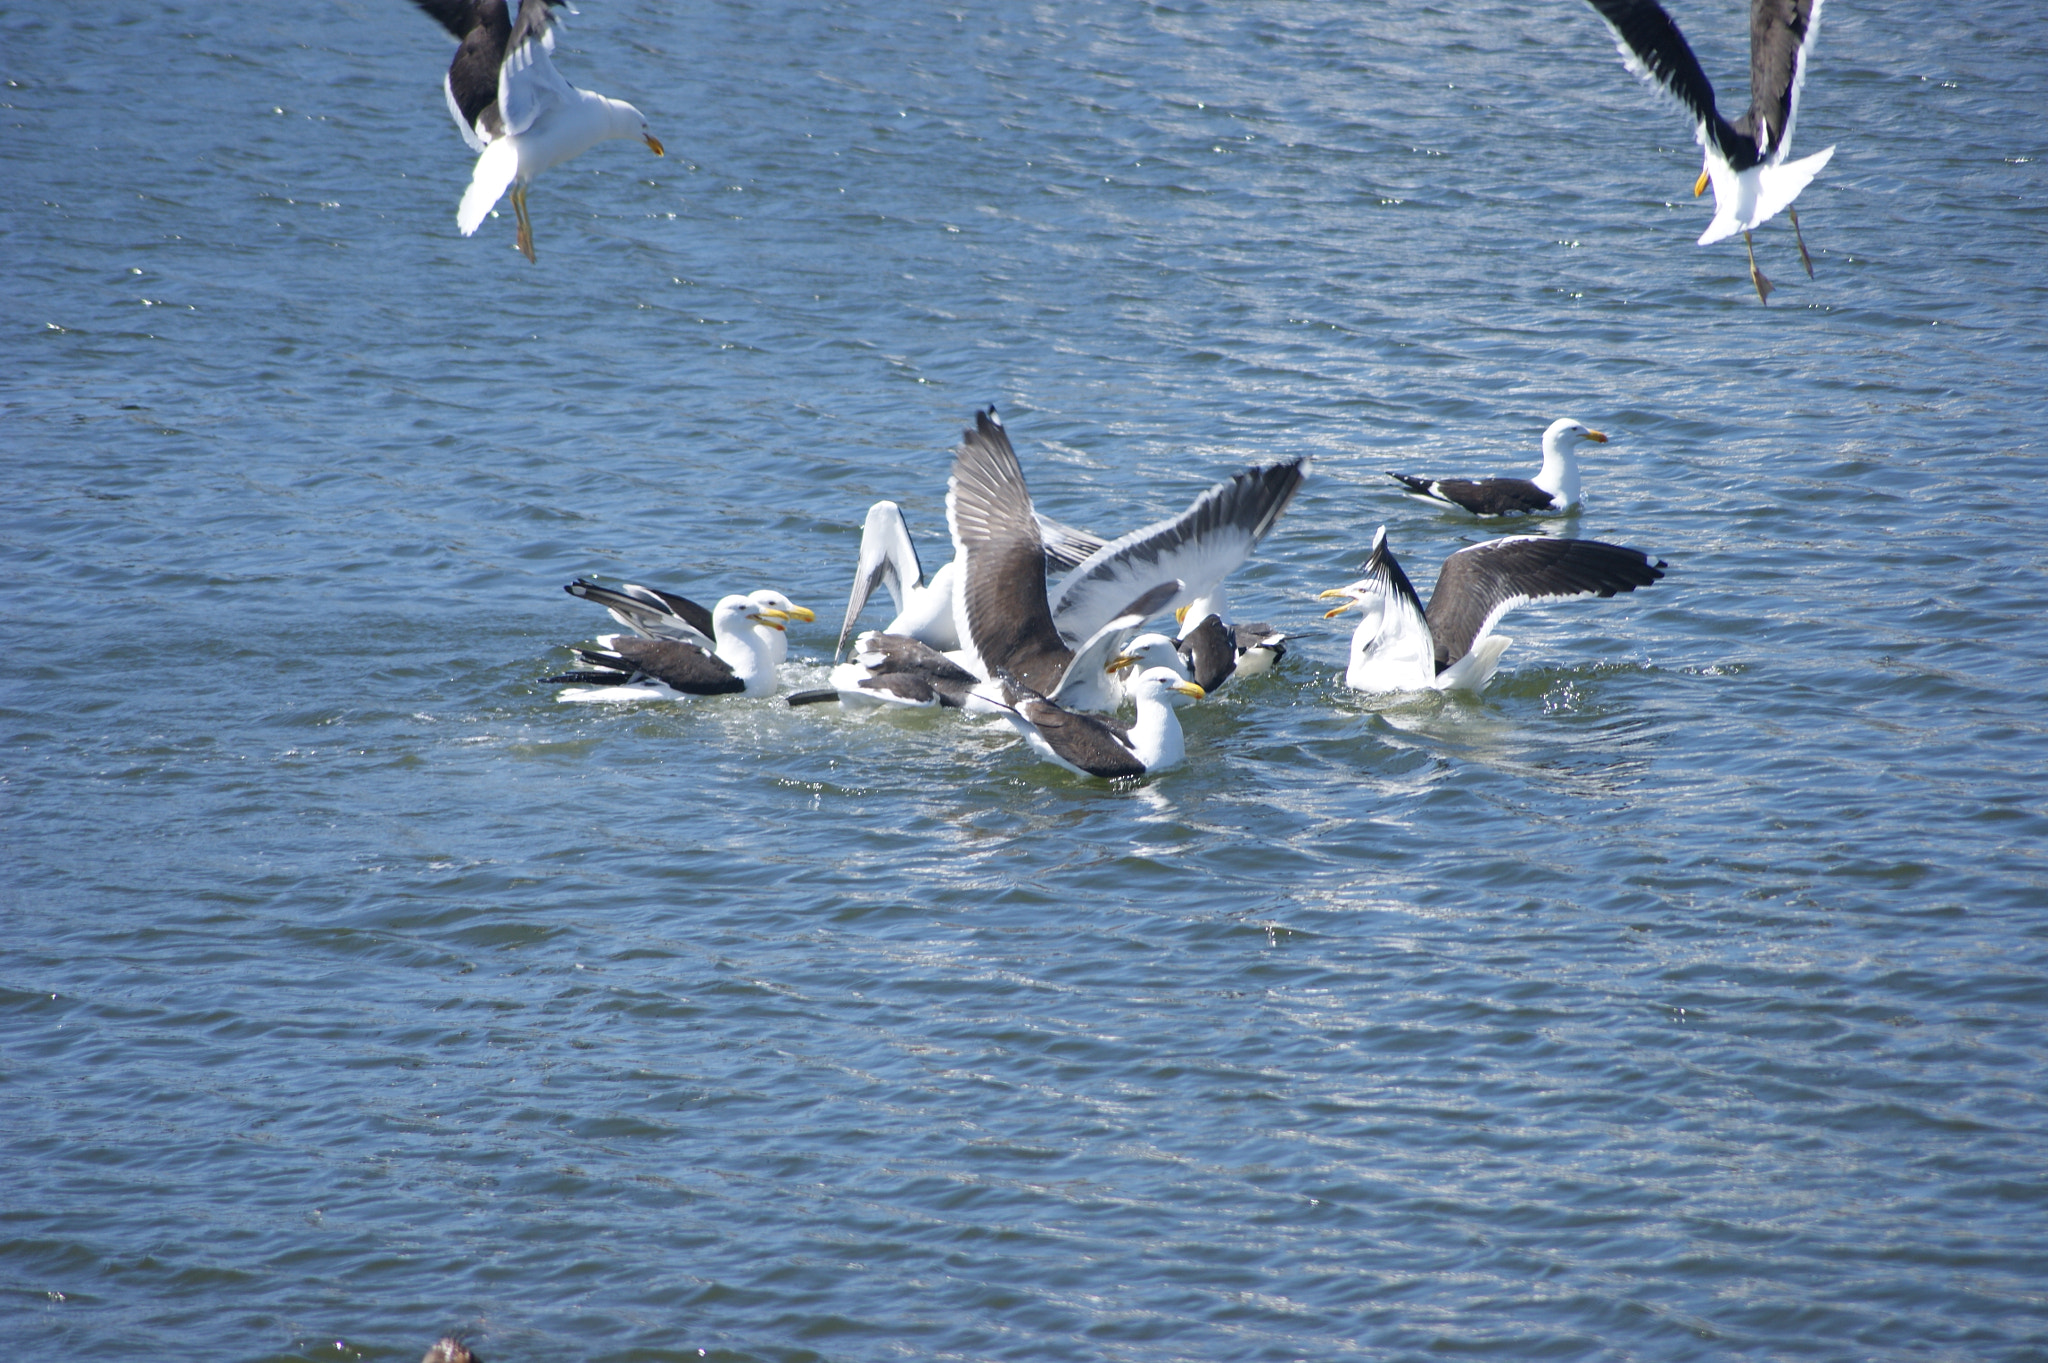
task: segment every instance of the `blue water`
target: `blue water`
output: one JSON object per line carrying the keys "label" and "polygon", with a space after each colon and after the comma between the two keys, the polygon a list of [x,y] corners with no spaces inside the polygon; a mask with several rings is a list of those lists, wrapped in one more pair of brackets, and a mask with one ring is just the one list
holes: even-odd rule
{"label": "blue water", "polygon": [[[1759,307],[1738,242],[1702,249],[1688,129],[1624,71],[1587,6],[1204,3],[984,7],[586,2],[557,53],[568,78],[638,104],[670,154],[609,142],[535,185],[536,266],[514,253],[509,210],[464,240],[452,221],[470,161],[441,104],[446,37],[400,0],[288,7],[106,1],[0,12],[0,441],[7,469],[0,634],[0,1356],[25,1359],[411,1360],[446,1330],[500,1360],[2037,1359],[2048,1357],[2048,588],[2037,503],[2048,466],[2048,45],[2032,5],[1829,4],[1797,139],[1838,153],[1800,203],[1814,280],[1778,220],[1756,242],[1778,294]],[[630,709],[559,705],[541,684],[604,619],[559,589],[584,574],[715,596],[772,584],[821,615],[794,634],[789,686],[823,675],[867,503],[896,498],[937,564],[949,446],[986,402],[1002,406],[1042,510],[1111,533],[1163,515],[1243,464],[1312,454],[1316,474],[1235,587],[1239,607],[1297,633],[1275,674],[1185,713],[1187,766],[1126,789],[1065,777],[996,728],[741,700]],[[1352,579],[1379,524],[1425,589],[1443,555],[1495,531],[1398,496],[1382,471],[1524,472],[1561,414],[1602,428],[1576,530],[1656,552],[1671,573],[1635,596],[1525,610],[1486,698],[1374,709],[1340,684],[1347,639],[1314,594]],[[1680,0],[1676,13],[1732,102],[1747,70],[1740,6]]]}

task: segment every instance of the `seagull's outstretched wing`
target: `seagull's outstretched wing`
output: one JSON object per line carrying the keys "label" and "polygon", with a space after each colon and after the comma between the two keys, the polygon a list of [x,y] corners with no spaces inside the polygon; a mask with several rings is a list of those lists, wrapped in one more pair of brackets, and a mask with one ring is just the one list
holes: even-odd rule
{"label": "seagull's outstretched wing", "polygon": [[[1045,552],[1040,531],[1015,453],[993,409],[976,414],[976,428],[965,432],[956,452],[947,492],[947,514],[961,575],[960,598],[970,648],[979,656],[984,671],[1005,668],[1034,690],[1052,690],[1066,670],[1072,652],[1054,625],[1045,590]],[[1121,606],[1137,594],[1129,593],[1117,603]]]}
{"label": "seagull's outstretched wing", "polygon": [[1717,109],[1714,89],[1677,25],[1656,0],[1588,0],[1615,31],[1618,48],[1628,68],[1678,102],[1695,123],[1695,137],[1703,147],[1712,147],[1739,172],[1756,163],[1758,156],[1754,141],[1737,130]]}
{"label": "seagull's outstretched wing", "polygon": [[694,644],[709,652],[715,652],[713,617],[708,609],[682,596],[626,582],[614,589],[580,578],[564,586],[566,593],[602,606],[620,623],[644,638],[680,639]]}
{"label": "seagull's outstretched wing", "polygon": [[1072,642],[1088,638],[1143,593],[1163,582],[1179,579],[1183,588],[1165,609],[1188,604],[1206,595],[1246,560],[1289,503],[1308,472],[1309,460],[1305,458],[1248,469],[1204,491],[1181,515],[1133,531],[1103,546],[1062,580],[1049,603],[1060,634]]}
{"label": "seagull's outstretched wing", "polygon": [[1769,160],[1782,160],[1789,147],[1809,54],[1818,31],[1823,0],[1762,0],[1751,7],[1751,112],[1763,119],[1758,140]]}
{"label": "seagull's outstretched wing", "polygon": [[499,72],[498,108],[506,132],[515,136],[526,131],[550,108],[565,106],[575,100],[575,92],[553,66],[551,56],[554,45],[553,20],[546,0],[522,0],[517,20],[513,24],[505,58]]}
{"label": "seagull's outstretched wing", "polygon": [[1652,561],[1639,550],[1600,541],[1540,536],[1509,536],[1470,546],[1451,555],[1441,567],[1426,616],[1438,673],[1473,650],[1511,608],[1533,601],[1588,596],[1610,597],[1659,581],[1667,564]]}
{"label": "seagull's outstretched wing", "polygon": [[1079,565],[1103,547],[1108,542],[1091,532],[1056,521],[1040,513],[1036,515],[1047,556],[1048,571],[1065,572]]}

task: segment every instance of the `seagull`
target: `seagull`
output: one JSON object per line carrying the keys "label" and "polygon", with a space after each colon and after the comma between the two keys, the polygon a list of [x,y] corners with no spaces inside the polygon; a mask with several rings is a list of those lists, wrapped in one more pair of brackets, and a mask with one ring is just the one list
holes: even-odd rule
{"label": "seagull", "polygon": [[461,234],[471,236],[509,186],[518,224],[517,245],[531,262],[535,257],[526,200],[527,187],[538,174],[610,138],[639,136],[657,156],[665,150],[633,105],[572,86],[556,70],[550,57],[555,45],[551,7],[562,0],[522,0],[514,20],[504,0],[414,0],[462,42],[443,82],[449,110],[466,142],[480,154],[457,212]]}
{"label": "seagull", "polygon": [[[604,606],[612,618],[641,637],[652,639],[681,639],[709,648],[714,634],[713,612],[690,599],[657,589],[624,582],[615,590],[581,578],[563,587],[570,594]],[[808,623],[815,620],[815,613],[773,590],[761,589],[747,595],[756,605]],[[757,623],[752,627],[768,650],[772,666],[780,666],[787,656],[787,636],[784,626]]]}
{"label": "seagull", "polygon": [[[897,614],[883,630],[887,634],[909,636],[942,651],[961,649],[962,642],[954,610],[956,562],[950,561],[925,581],[917,552],[899,504],[885,500],[872,504],[865,519],[853,586],[834,655],[840,656],[856,621],[878,585],[885,586],[897,606]],[[1101,537],[1036,514],[1049,565],[1070,570],[1104,545]]]}
{"label": "seagull", "polygon": [[1762,303],[1774,288],[1756,266],[1751,231],[1781,211],[1788,211],[1808,277],[1814,273],[1792,201],[1831,159],[1835,146],[1797,161],[1787,161],[1808,55],[1818,31],[1822,0],[1750,0],[1750,106],[1732,125],[1717,110],[1713,88],[1676,24],[1655,0],[1588,0],[1617,34],[1617,45],[1628,68],[1675,99],[1695,122],[1695,135],[1704,150],[1704,168],[1694,187],[1695,198],[1711,183],[1716,197],[1716,213],[1697,244],[1710,245],[1741,231],[1748,251],[1750,276]]}
{"label": "seagull", "polygon": [[[1071,709],[1117,709],[1122,697],[1106,664],[1122,640],[1188,594],[1181,569],[1220,576],[1241,562],[1299,485],[1299,471],[1263,495],[1239,495],[1239,483],[1268,471],[1255,469],[1205,493],[1181,517],[1135,532],[1100,549],[1066,578],[1063,588],[1081,577],[1086,583],[1068,617],[1061,618],[1046,589],[1046,554],[1028,490],[1007,433],[991,409],[979,413],[957,448],[946,501],[958,569],[958,603],[968,637],[959,661],[970,671],[993,682],[997,668],[1009,671],[1027,688]],[[1118,598],[1120,606],[1100,611],[1101,601]]]}
{"label": "seagull", "polygon": [[912,636],[869,630],[857,637],[851,660],[833,667],[827,687],[791,693],[786,702],[795,707],[831,701],[904,709],[965,708],[973,691],[984,681],[943,652]]}
{"label": "seagull", "polygon": [[1438,504],[1454,506],[1480,516],[1519,514],[1554,515],[1576,510],[1582,503],[1576,448],[1580,442],[1607,443],[1608,436],[1566,416],[1553,422],[1542,437],[1543,462],[1534,479],[1492,477],[1478,480],[1428,478],[1388,471],[1388,476],[1408,488],[1413,496]]}
{"label": "seagull", "polygon": [[1599,541],[1533,535],[1501,537],[1459,550],[1445,560],[1426,610],[1389,547],[1383,525],[1376,535],[1361,581],[1319,593],[1322,598],[1345,597],[1347,602],[1325,613],[1329,619],[1356,605],[1365,612],[1353,635],[1346,683],[1354,690],[1376,693],[1437,690],[1478,694],[1492,677],[1511,639],[1490,633],[1501,617],[1514,607],[1534,601],[1632,592],[1663,578],[1666,565],[1634,549]]}
{"label": "seagull", "polygon": [[1129,688],[1138,708],[1132,725],[1065,709],[1018,680],[1007,668],[998,668],[994,677],[1000,693],[989,701],[1040,756],[1077,774],[1110,779],[1143,776],[1176,766],[1185,758],[1184,738],[1174,710],[1188,698],[1201,699],[1204,689],[1163,666],[1142,671]]}
{"label": "seagull", "polygon": [[600,636],[595,647],[574,649],[587,668],[542,679],[547,683],[571,684],[580,688],[559,693],[563,701],[607,701],[739,693],[755,698],[773,694],[779,682],[768,646],[754,626],[780,630],[788,616],[779,609],[760,606],[747,596],[734,594],[723,597],[712,610],[713,639],[616,635]]}
{"label": "seagull", "polygon": [[1201,686],[1206,694],[1215,694],[1229,683],[1265,673],[1285,652],[1286,635],[1265,624],[1226,625],[1221,616],[1211,611],[1194,623],[1196,612],[1183,607],[1182,632],[1178,638],[1151,631],[1132,638],[1106,667],[1120,675],[1134,668],[1140,671],[1162,666]]}

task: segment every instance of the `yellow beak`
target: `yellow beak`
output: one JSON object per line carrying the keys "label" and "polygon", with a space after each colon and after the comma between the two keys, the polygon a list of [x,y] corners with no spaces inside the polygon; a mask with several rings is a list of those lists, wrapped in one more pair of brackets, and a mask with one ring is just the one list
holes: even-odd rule
{"label": "yellow beak", "polygon": [[1175,684],[1172,689],[1191,698],[1200,699],[1206,696],[1205,690],[1197,684],[1191,681],[1183,681]]}
{"label": "yellow beak", "polygon": [[816,618],[814,611],[810,609],[792,604],[787,611],[787,615],[801,620],[805,622],[814,622]]}
{"label": "yellow beak", "polygon": [[1334,588],[1319,593],[1317,599],[1324,599],[1332,597],[1349,597],[1343,604],[1324,613],[1323,618],[1328,619],[1338,615],[1358,604],[1357,598],[1349,596],[1348,588]]}
{"label": "yellow beak", "polygon": [[1120,654],[1110,659],[1105,665],[1104,672],[1118,672],[1134,665],[1140,661],[1136,656]]}
{"label": "yellow beak", "polygon": [[1184,624],[1186,615],[1189,609],[1189,605],[1184,605],[1175,611],[1175,619],[1177,624]]}
{"label": "yellow beak", "polygon": [[1710,182],[1710,174],[1704,169],[1697,179],[1693,192],[1695,197],[1699,197]]}
{"label": "yellow beak", "polygon": [[651,134],[643,134],[644,140],[656,156],[665,156],[665,150],[661,142]]}
{"label": "yellow beak", "polygon": [[779,631],[785,630],[785,626],[782,622],[790,617],[783,611],[772,608],[762,608],[761,610],[746,617],[757,622]]}
{"label": "yellow beak", "polygon": [[1608,443],[1608,437],[1603,433],[1596,430],[1588,430],[1585,434],[1584,438],[1597,443]]}

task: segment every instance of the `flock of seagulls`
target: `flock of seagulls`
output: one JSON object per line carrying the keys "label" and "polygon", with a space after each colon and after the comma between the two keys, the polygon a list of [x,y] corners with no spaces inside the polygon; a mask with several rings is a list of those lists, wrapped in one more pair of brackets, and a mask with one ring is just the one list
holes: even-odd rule
{"label": "flock of seagulls", "polygon": [[[978,413],[954,450],[945,503],[953,557],[927,581],[897,502],[876,502],[867,515],[828,685],[789,693],[786,703],[872,710],[957,710],[1006,723],[1043,759],[1077,774],[1113,780],[1160,772],[1185,760],[1177,709],[1270,670],[1285,656],[1287,635],[1266,623],[1232,619],[1228,580],[1271,532],[1311,471],[1306,457],[1247,468],[1199,493],[1183,512],[1109,540],[1038,514],[1008,430],[991,407]],[[1493,630],[1509,609],[1534,602],[1629,593],[1662,579],[1667,565],[1635,549],[1603,541],[1536,534],[1509,535],[1461,549],[1446,559],[1425,607],[1380,528],[1359,581],[1320,594],[1344,599],[1326,618],[1357,609],[1345,683],[1395,703],[1415,693],[1483,691],[1511,641]],[[575,649],[579,667],[544,679],[565,701],[604,702],[777,692],[791,621],[814,622],[816,613],[769,589],[724,596],[711,611],[677,594],[634,584],[609,587],[578,578],[565,590],[602,607],[625,629]],[[1504,510],[1487,501],[1474,515],[1558,515],[1581,506],[1574,468],[1568,501],[1553,493]],[[851,634],[879,587],[887,590],[895,613],[885,628]],[[1568,417],[1551,425],[1547,446],[1601,436]],[[1146,629],[1170,617],[1175,634]]]}
{"label": "flock of seagulls", "polygon": [[[1038,513],[1007,431],[993,408],[978,412],[955,450],[945,501],[952,557],[929,576],[897,502],[879,501],[868,510],[827,684],[788,695],[791,706],[960,710],[1009,725],[1044,759],[1081,774],[1117,780],[1167,769],[1186,756],[1176,710],[1271,669],[1285,656],[1287,635],[1265,623],[1234,619],[1226,581],[1274,528],[1310,471],[1306,458],[1248,468],[1200,493],[1181,514],[1109,539]],[[1353,690],[1378,695],[1482,691],[1511,641],[1493,631],[1509,610],[1528,603],[1633,592],[1661,580],[1667,565],[1635,549],[1603,541],[1538,534],[1511,534],[1462,548],[1445,559],[1425,605],[1379,529],[1359,580],[1320,594],[1340,601],[1325,617],[1358,611],[1344,680]],[[1792,131],[1823,0],[1750,0],[1750,102],[1731,122],[1679,28],[1657,0],[1588,0],[1613,31],[1626,66],[1675,101],[1692,122],[1705,159],[1693,196],[1713,187],[1716,208],[1701,246],[1742,233],[1759,301],[1774,289],[1756,264],[1753,230],[1788,212],[1808,276],[1814,271],[1793,204],[1835,151],[1791,159]],[[477,159],[456,215],[462,235],[473,235],[508,192],[517,221],[516,247],[535,259],[527,192],[536,176],[608,139],[638,137],[658,156],[665,149],[633,105],[570,85],[553,66],[559,0],[414,0],[459,42],[443,83],[449,113]],[[709,608],[659,588],[575,580],[565,590],[604,608],[621,629],[575,649],[575,667],[548,678],[564,700],[611,701],[778,693],[791,625],[817,616],[771,589],[725,595]],[[1608,437],[1568,417],[1544,432],[1541,465],[1532,477],[1460,478],[1388,473],[1410,496],[1480,518],[1569,516],[1583,506],[1578,450]],[[876,593],[885,591],[895,611],[884,628],[854,632]]]}

